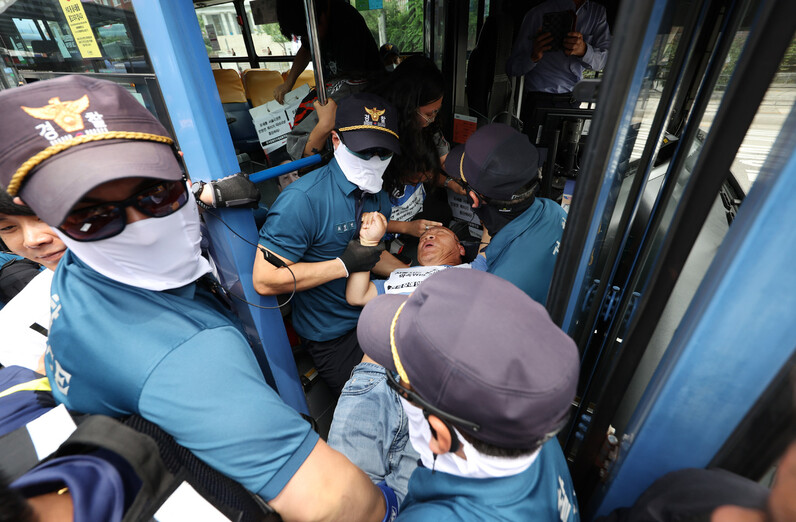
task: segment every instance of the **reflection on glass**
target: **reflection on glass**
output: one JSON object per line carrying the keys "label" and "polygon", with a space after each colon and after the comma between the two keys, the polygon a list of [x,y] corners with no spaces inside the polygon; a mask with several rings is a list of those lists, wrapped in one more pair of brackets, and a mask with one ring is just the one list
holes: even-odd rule
{"label": "reflection on glass", "polygon": [[6,78],[18,71],[96,73],[151,73],[152,70],[131,4],[128,0],[106,0],[62,5],[58,0],[17,0],[0,14],[0,54],[3,58]]}
{"label": "reflection on glass", "polygon": [[796,39],[794,39],[785,54],[775,77],[771,84],[741,145],[732,165],[731,169],[735,179],[744,193],[748,193],[759,173],[765,159],[774,141],[780,132],[787,116],[790,113],[796,99]]}
{"label": "reflection on glass", "polygon": [[[634,105],[628,125],[617,134],[613,179],[614,187],[602,218],[595,246],[583,285],[579,292],[580,309],[575,313],[579,316],[570,331],[570,335],[577,340],[588,334],[593,324],[588,320],[592,307],[600,304],[591,302],[600,277],[606,268],[608,254],[613,242],[619,240],[617,226],[627,201],[629,190],[637,171],[637,164],[646,143],[652,121],[659,107],[661,85],[668,79],[665,65],[671,59],[680,43],[681,27],[674,27],[670,24],[673,19],[682,20],[688,18],[685,14],[690,7],[686,2],[671,2],[656,36],[636,98],[627,102]],[[675,10],[684,11],[673,16]]]}
{"label": "reflection on glass", "polygon": [[[616,425],[621,430],[635,408],[638,400],[661,359],[729,229],[738,204],[742,205],[743,194],[734,193],[733,187],[725,184],[709,213],[694,244],[631,383],[630,390],[620,407]],[[731,167],[731,174],[743,191],[748,193],[762,165],[770,160],[769,155],[786,118],[794,108],[796,97],[796,40],[788,49],[747,133]],[[656,258],[685,183],[689,177],[705,136],[702,132],[689,149],[689,159],[680,174],[671,202],[667,207],[661,225],[656,233],[652,253],[643,268],[642,276],[635,290],[640,293],[645,291],[650,283],[650,272]],[[711,95],[712,112],[705,114],[699,129],[709,129],[723,94],[735,68],[740,52],[737,43],[746,41],[747,31],[741,31],[736,36],[720,80]],[[619,337],[624,338],[626,331],[619,331]]]}

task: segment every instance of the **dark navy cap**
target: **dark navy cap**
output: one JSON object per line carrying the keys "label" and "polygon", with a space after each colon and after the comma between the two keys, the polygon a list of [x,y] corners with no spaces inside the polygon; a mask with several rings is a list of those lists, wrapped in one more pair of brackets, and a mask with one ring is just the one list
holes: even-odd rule
{"label": "dark navy cap", "polygon": [[335,119],[335,127],[341,134],[346,147],[355,152],[359,152],[371,148],[385,148],[400,155],[400,145],[398,131],[398,112],[394,106],[375,94],[367,93],[357,93],[338,101]]}
{"label": "dark navy cap", "polygon": [[472,134],[464,145],[457,146],[448,155],[445,162],[445,169],[449,176],[463,180],[479,193],[491,198],[506,200],[510,200],[511,196],[537,176],[538,166],[538,151],[525,135],[505,124],[499,123],[492,123],[482,127]]}
{"label": "dark navy cap", "polygon": [[431,275],[412,295],[384,295],[376,297],[365,306],[358,322],[357,333],[360,345],[366,354],[389,370],[398,372],[424,400],[444,412],[477,424],[481,427],[477,432],[456,426],[481,441],[505,448],[530,448],[560,427],[575,395],[579,369],[579,355],[574,341],[553,323],[545,309],[512,284],[497,276],[476,270],[450,269]]}
{"label": "dark navy cap", "polygon": [[0,180],[0,184],[11,197],[18,195],[43,221],[53,226],[60,225],[73,207],[84,195],[95,187],[111,180],[134,177],[175,180],[181,179],[182,172],[172,147],[173,140],[157,119],[123,87],[115,83],[79,75],[72,75],[1,91],[0,98],[4,116],[0,127]]}
{"label": "dark navy cap", "polygon": [[383,60],[390,56],[400,56],[400,51],[398,47],[393,44],[389,43],[385,43],[385,44],[381,46],[379,51],[380,53],[380,58]]}

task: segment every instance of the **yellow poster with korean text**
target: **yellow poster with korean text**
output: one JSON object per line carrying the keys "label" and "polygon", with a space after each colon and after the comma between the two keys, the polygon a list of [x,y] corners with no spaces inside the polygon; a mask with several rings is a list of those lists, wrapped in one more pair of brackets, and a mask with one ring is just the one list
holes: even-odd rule
{"label": "yellow poster with korean text", "polygon": [[83,58],[102,58],[101,53],[84,10],[81,0],[59,0],[61,6],[79,51]]}

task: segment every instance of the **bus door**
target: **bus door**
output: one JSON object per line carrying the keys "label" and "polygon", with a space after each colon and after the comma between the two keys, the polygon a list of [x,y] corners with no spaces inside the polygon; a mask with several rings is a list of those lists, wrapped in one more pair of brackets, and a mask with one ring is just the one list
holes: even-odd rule
{"label": "bus door", "polygon": [[[788,3],[774,0],[659,0],[652,2],[622,2],[592,124],[547,305],[553,319],[576,340],[582,355],[581,375],[571,423],[558,437],[570,462],[583,513],[588,518],[629,504],[660,475],[675,469],[730,462],[742,439],[748,444],[749,420],[770,409],[783,388],[783,370],[793,364],[796,330],[792,315],[796,301],[796,273],[788,265],[796,250],[795,207],[790,201],[796,180],[796,118],[792,110],[796,92],[788,85],[793,64],[794,21],[782,19]],[[759,445],[745,449],[770,459],[754,471],[736,459],[734,471],[750,476],[771,464],[776,451]],[[785,449],[775,424],[755,425],[761,439]]]}

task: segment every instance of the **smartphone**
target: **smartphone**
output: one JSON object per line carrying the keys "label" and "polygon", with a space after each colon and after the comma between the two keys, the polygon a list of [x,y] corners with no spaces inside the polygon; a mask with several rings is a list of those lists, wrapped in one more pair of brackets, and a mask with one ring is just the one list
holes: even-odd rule
{"label": "smartphone", "polygon": [[553,38],[551,44],[551,50],[555,51],[563,49],[563,42],[568,33],[575,30],[577,17],[576,13],[572,10],[567,10],[563,11],[543,13],[543,17],[542,32],[547,32],[551,34]]}

